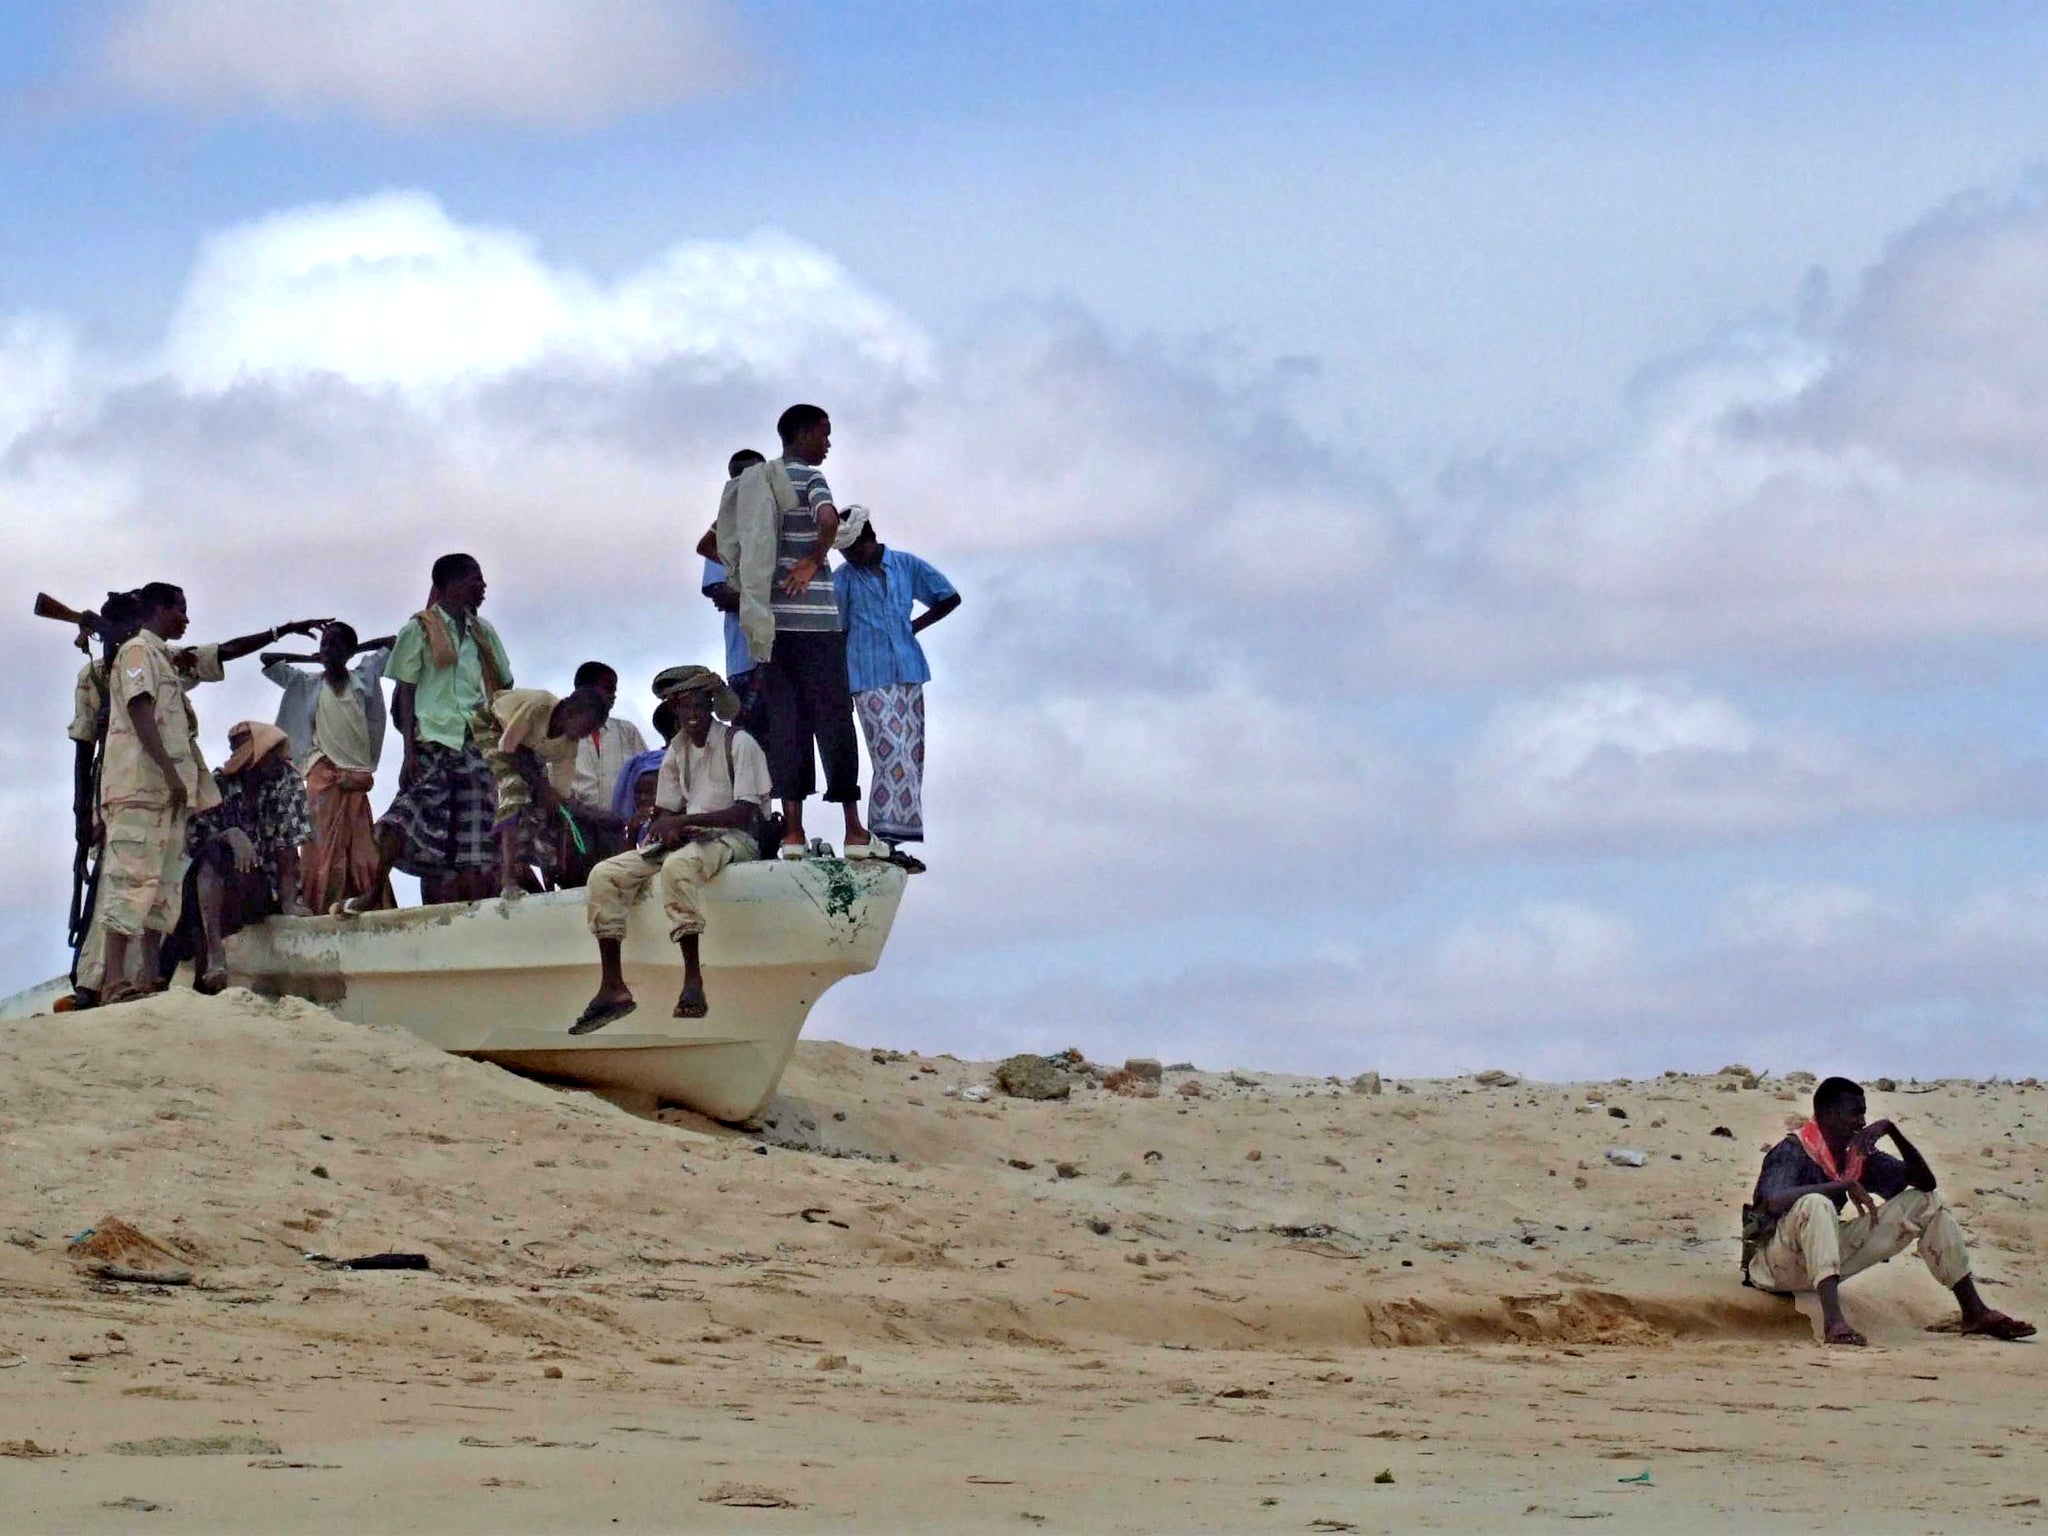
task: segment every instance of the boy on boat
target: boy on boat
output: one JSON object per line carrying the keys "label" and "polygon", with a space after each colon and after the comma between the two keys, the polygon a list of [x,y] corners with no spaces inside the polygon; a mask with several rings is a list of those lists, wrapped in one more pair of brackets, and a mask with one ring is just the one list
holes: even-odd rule
{"label": "boy on boat", "polygon": [[381,682],[395,636],[386,635],[363,643],[352,626],[337,620],[320,630],[316,671],[300,670],[297,658],[274,652],[263,653],[264,676],[283,690],[276,723],[288,736],[291,756],[303,774],[313,831],[300,856],[304,899],[313,909],[324,913],[340,902],[375,896],[374,905],[393,905],[388,881],[379,882],[377,849],[369,797],[381,757],[387,717]]}
{"label": "boy on boat", "polygon": [[[1868,1340],[1847,1322],[1838,1294],[1841,1281],[1913,1247],[1939,1283],[1952,1292],[1961,1310],[1960,1332],[2010,1341],[2032,1336],[2036,1327],[1989,1308],[1977,1290],[1961,1230],[1936,1188],[1937,1178],[1924,1157],[1889,1119],[1867,1124],[1864,1090],[1852,1080],[1832,1076],[1819,1084],[1813,1098],[1813,1118],[1767,1153],[1752,1199],[1743,1212],[1743,1264],[1746,1283],[1774,1292],[1815,1291],[1823,1314],[1825,1344],[1863,1347]],[[1860,1214],[1844,1223],[1838,1213],[1852,1199]],[[1885,1138],[1893,1142],[1897,1157],[1876,1149]]]}
{"label": "boy on boat", "polygon": [[739,701],[720,676],[706,667],[688,666],[667,669],[655,679],[655,692],[676,705],[680,724],[660,767],[655,799],[657,812],[640,847],[600,863],[591,873],[587,890],[587,919],[598,946],[601,969],[600,987],[569,1032],[584,1035],[633,1012],[637,1004],[622,975],[621,952],[631,909],[657,877],[672,940],[679,944],[686,974],[673,1016],[699,1019],[709,1012],[700,961],[700,937],[705,928],[702,890],[727,865],[760,857],[756,826],[765,812],[772,788],[766,756],[751,736],[727,723],[738,713]]}
{"label": "boy on boat", "polygon": [[[499,848],[491,830],[497,817],[493,775],[471,733],[472,722],[488,700],[513,684],[512,670],[497,631],[477,613],[488,589],[479,564],[471,555],[444,555],[433,564],[428,606],[408,620],[397,635],[384,673],[396,683],[390,707],[404,747],[399,792],[373,830],[379,854],[373,893],[395,867],[418,877],[427,903],[488,898],[499,875]],[[366,910],[375,898],[367,893],[343,904],[345,914]]]}
{"label": "boy on boat", "polygon": [[[867,813],[868,831],[884,845],[922,841],[921,791],[925,757],[925,711],[923,687],[932,674],[916,635],[954,612],[962,602],[959,593],[941,573],[914,554],[882,545],[869,519],[845,550],[845,561],[834,574],[835,591],[844,626],[849,688],[868,748],[872,773]],[[905,855],[900,861],[921,870],[921,863]],[[922,603],[926,611],[913,618],[914,605]]]}
{"label": "boy on boat", "polygon": [[621,824],[625,847],[638,847],[657,812],[655,802],[661,766],[666,756],[666,748],[680,730],[680,721],[674,700],[662,700],[653,713],[653,723],[664,747],[644,751],[629,760],[621,772],[614,788],[612,811]]}
{"label": "boy on boat", "polygon": [[608,716],[600,727],[577,741],[570,798],[578,809],[605,823],[611,819],[614,794],[621,771],[628,761],[647,750],[647,743],[635,723],[609,712],[616,710],[619,681],[615,668],[596,660],[584,662],[574,674],[573,687],[579,691],[589,689],[602,696]]}
{"label": "boy on boat", "polygon": [[[703,595],[721,612],[726,681],[740,700],[740,713],[734,723],[760,741],[766,732],[760,718],[760,672],[754,662],[749,644],[738,618],[739,594],[725,566],[718,558],[716,525],[700,541],[698,552],[705,557],[700,587]],[[753,449],[742,449],[732,454],[728,464],[728,482],[736,481],[747,469],[765,462],[765,456]]]}
{"label": "boy on boat", "polygon": [[516,899],[527,889],[526,870],[537,867],[545,887],[570,888],[582,884],[590,864],[576,855],[587,850],[602,828],[568,798],[580,745],[603,726],[610,710],[606,696],[595,687],[582,686],[563,698],[541,689],[507,689],[496,694],[472,719],[471,733],[494,777],[501,898]]}

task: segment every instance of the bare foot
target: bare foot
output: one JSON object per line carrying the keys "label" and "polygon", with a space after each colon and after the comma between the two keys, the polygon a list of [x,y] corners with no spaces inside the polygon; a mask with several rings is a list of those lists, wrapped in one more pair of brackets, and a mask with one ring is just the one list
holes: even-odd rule
{"label": "bare foot", "polygon": [[526,893],[523,887],[515,881],[504,883],[501,887],[499,894],[501,900],[508,902],[515,902],[523,898]]}
{"label": "bare foot", "polygon": [[708,1004],[702,984],[693,982],[685,985],[679,997],[673,1013],[674,1017],[688,1019],[702,1018],[708,1015]]}
{"label": "bare foot", "polygon": [[1859,1347],[1867,1347],[1868,1340],[1844,1320],[1827,1325],[1824,1335],[1824,1343],[1829,1345]]}
{"label": "bare foot", "polygon": [[313,910],[298,898],[292,898],[282,905],[280,915],[295,918],[308,917],[314,915]]}
{"label": "bare foot", "polygon": [[210,965],[195,979],[193,989],[197,994],[210,996],[216,995],[225,990],[228,985],[228,974],[224,965]]}

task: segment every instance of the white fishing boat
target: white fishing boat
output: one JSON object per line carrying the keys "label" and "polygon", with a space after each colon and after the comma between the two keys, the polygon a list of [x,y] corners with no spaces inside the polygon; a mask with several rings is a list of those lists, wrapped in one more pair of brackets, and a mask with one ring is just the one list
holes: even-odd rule
{"label": "white fishing boat", "polygon": [[[901,867],[881,861],[811,860],[730,865],[707,889],[701,955],[711,1012],[698,1020],[671,1017],[682,978],[680,955],[653,894],[634,907],[622,953],[625,978],[639,1002],[637,1011],[589,1035],[568,1032],[597,985],[598,966],[581,891],[401,909],[348,918],[272,919],[233,936],[226,946],[230,981],[264,994],[305,997],[354,1022],[401,1026],[444,1050],[571,1082],[649,1094],[723,1121],[746,1121],[771,1097],[814,1003],[838,979],[876,968],[907,878]],[[57,994],[62,984],[48,984],[0,1005],[2,1018]]]}

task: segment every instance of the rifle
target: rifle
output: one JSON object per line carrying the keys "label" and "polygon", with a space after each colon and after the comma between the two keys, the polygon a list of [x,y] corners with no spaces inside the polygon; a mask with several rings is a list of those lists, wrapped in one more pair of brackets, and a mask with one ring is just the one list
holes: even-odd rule
{"label": "rifle", "polygon": [[[98,872],[89,838],[75,838],[72,894],[68,915],[67,936],[74,951],[74,977],[77,950],[83,944],[97,898]],[[36,594],[33,611],[36,617],[62,622],[77,629],[79,647],[89,649],[88,638],[106,640],[107,632],[99,615],[94,611],[73,609],[45,593]],[[104,711],[107,703],[102,697],[102,718],[94,740],[89,793],[96,803],[105,741]]]}
{"label": "rifle", "polygon": [[79,645],[84,649],[87,637],[105,639],[105,630],[100,616],[94,611],[73,609],[44,593],[37,593],[34,603],[34,616],[63,622],[76,628],[80,633]]}
{"label": "rifle", "polygon": [[[82,832],[74,838],[73,884],[66,937],[74,953],[72,975],[75,986],[77,963],[96,910],[100,871],[100,862],[92,839]],[[96,722],[87,790],[89,815],[97,809],[107,735],[108,693],[103,684]]]}

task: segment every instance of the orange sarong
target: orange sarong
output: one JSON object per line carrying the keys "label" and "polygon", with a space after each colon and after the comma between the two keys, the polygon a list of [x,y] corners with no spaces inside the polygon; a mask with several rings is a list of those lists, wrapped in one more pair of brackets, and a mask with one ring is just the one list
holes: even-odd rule
{"label": "orange sarong", "polygon": [[[368,794],[375,780],[369,774],[338,769],[324,757],[316,758],[306,775],[306,787],[313,826],[313,838],[301,850],[301,878],[303,899],[314,912],[325,913],[336,903],[370,894],[377,877],[379,861]],[[381,882],[378,905],[394,906],[388,879]]]}

